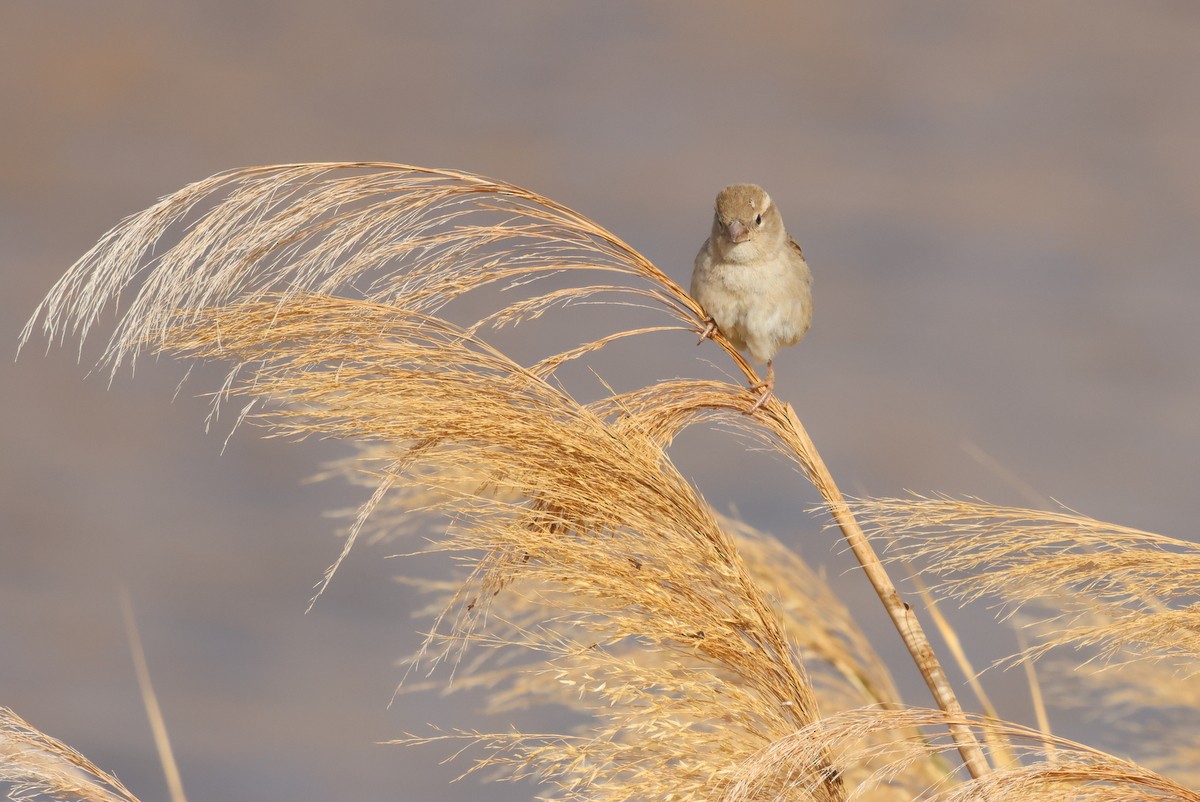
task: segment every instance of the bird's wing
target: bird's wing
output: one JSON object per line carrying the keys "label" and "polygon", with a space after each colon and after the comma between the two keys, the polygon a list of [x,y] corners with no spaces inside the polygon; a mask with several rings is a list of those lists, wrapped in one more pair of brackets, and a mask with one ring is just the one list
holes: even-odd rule
{"label": "bird's wing", "polygon": [[804,255],[801,247],[789,234],[788,241],[789,246],[800,258],[800,259],[804,260]]}

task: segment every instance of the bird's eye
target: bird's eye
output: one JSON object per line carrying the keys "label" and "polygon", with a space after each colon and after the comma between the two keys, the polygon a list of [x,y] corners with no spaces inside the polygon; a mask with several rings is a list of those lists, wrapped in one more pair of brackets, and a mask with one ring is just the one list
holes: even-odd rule
{"label": "bird's eye", "polygon": [[758,214],[755,219],[756,225],[762,226],[762,215]]}

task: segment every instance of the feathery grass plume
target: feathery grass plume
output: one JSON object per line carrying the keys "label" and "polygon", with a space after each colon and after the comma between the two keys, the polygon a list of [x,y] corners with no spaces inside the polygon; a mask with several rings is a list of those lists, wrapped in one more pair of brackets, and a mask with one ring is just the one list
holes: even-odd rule
{"label": "feathery grass plume", "polygon": [[[1035,730],[983,717],[964,716],[955,725],[978,730],[984,743],[1003,743],[1014,746],[1020,759],[1015,765],[997,769],[983,777],[928,786],[915,796],[893,784],[906,775],[913,762],[957,747],[944,733],[950,729],[946,714],[937,710],[910,709],[886,711],[859,709],[826,716],[805,729],[772,744],[755,760],[747,763],[726,802],[796,799],[802,791],[821,781],[821,768],[813,763],[815,743],[839,765],[869,768],[870,774],[860,777],[851,799],[875,800],[912,799],[942,802],[1025,802],[1075,800],[1090,802],[1124,802],[1131,799],[1197,802],[1200,794],[1134,763],[1064,739],[1048,736]],[[877,741],[873,736],[885,731],[930,733],[901,740],[891,737]],[[995,730],[990,737],[983,730]]]}
{"label": "feathery grass plume", "polygon": [[[348,533],[342,553],[321,582],[322,589],[377,507],[398,484],[436,477],[476,477],[486,492],[457,496],[449,509],[460,518],[449,545],[482,553],[461,595],[456,632],[470,632],[495,593],[508,586],[555,587],[593,606],[567,609],[563,620],[597,628],[597,643],[606,648],[616,636],[594,611],[667,610],[642,619],[640,637],[665,653],[698,654],[724,665],[765,718],[746,729],[768,739],[814,721],[814,693],[776,611],[709,510],[671,464],[662,449],[684,425],[716,415],[771,442],[798,465],[819,489],[937,700],[951,715],[962,711],[916,619],[902,601],[792,408],[774,399],[747,417],[757,397],[744,386],[720,382],[670,381],[582,406],[556,385],[558,369],[623,338],[671,330],[699,331],[702,311],[683,289],[622,241],[578,213],[519,187],[460,172],[371,163],[285,165],[231,171],[186,187],[108,232],[53,288],[23,331],[23,343],[39,325],[51,341],[73,334],[85,339],[111,305],[124,308],[100,361],[114,372],[148,350],[234,364],[216,399],[240,396],[276,434],[346,438],[390,448],[387,460],[372,467],[379,483]],[[600,303],[643,307],[663,316],[661,324],[607,333],[520,366],[485,341],[484,331],[540,317],[566,304]],[[599,770],[587,754],[558,762],[567,788],[580,793],[605,770],[610,783],[644,770],[643,755],[615,735],[602,748],[614,750]],[[498,285],[527,293],[469,323],[449,321],[447,305],[474,290]],[[955,731],[962,757],[975,777],[989,770],[968,728]],[[672,719],[664,714],[638,731],[649,749]],[[715,339],[746,377],[756,382],[754,371],[718,332]],[[838,797],[837,769],[827,766],[825,796]],[[534,631],[534,644],[554,650],[559,638]],[[661,782],[683,781],[663,762]],[[574,283],[561,288],[543,281],[556,276]]]}
{"label": "feathery grass plume", "polygon": [[995,506],[971,499],[915,498],[858,500],[854,505],[860,516],[881,530],[904,533],[898,545],[908,557],[929,561],[931,570],[944,578],[943,589],[970,602],[985,597],[1000,599],[1010,610],[1035,600],[1051,607],[1053,627],[1022,656],[1033,659],[1058,646],[1095,647],[1101,658],[1112,659],[1123,650],[1146,658],[1182,660],[1191,665],[1200,657],[1200,609],[1196,589],[1200,584],[1200,547],[1193,543],[1091,519],[1068,510],[1044,511]]}
{"label": "feathery grass plume", "polygon": [[[436,632],[430,637],[446,649],[475,645],[475,657],[456,673],[455,690],[487,689],[489,714],[552,704],[582,714],[585,723],[574,731],[591,748],[597,723],[614,738],[654,744],[654,754],[637,759],[647,770],[636,778],[624,775],[614,793],[658,799],[664,776],[680,798],[720,799],[727,775],[768,743],[774,716],[746,692],[738,671],[718,656],[696,648],[697,639],[711,629],[711,619],[678,619],[682,611],[670,598],[645,597],[635,606],[604,607],[549,579],[536,582],[527,573],[488,600],[488,615],[477,630]],[[721,529],[729,535],[752,580],[766,592],[780,616],[786,636],[803,657],[823,713],[866,705],[899,706],[899,697],[889,673],[858,625],[818,573],[775,539],[733,519],[716,516]],[[454,506],[500,490],[460,475],[426,475],[419,483],[406,483],[380,502],[371,519],[383,537],[409,536],[416,516],[428,522],[420,531],[436,531],[435,512],[455,513]],[[573,739],[545,741],[545,737],[471,731],[446,734],[444,739],[480,745],[486,752],[472,770],[500,769],[506,777],[550,776],[555,758],[574,743]],[[917,762],[901,783],[913,793],[945,777],[950,767],[940,758]],[[458,583],[409,581],[447,598],[426,610],[432,616],[452,607],[460,596]],[[674,618],[683,637],[671,645],[648,640],[642,635],[664,616]],[[372,483],[357,475],[362,462],[380,462],[379,447],[372,447],[360,458],[343,460],[334,468],[359,484]],[[709,570],[699,564],[691,576],[679,575],[672,585],[711,581]],[[704,782],[683,784],[674,766],[691,765]],[[677,737],[641,737],[652,730],[666,732],[664,718]],[[429,688],[423,683],[405,688],[408,693]],[[435,540],[429,550],[451,547]],[[629,573],[635,582],[644,564]],[[409,739],[408,743],[429,741],[428,736]],[[837,767],[844,775],[854,768]]]}
{"label": "feathery grass plume", "polygon": [[58,800],[78,800],[82,802],[137,802],[136,798],[116,778],[100,769],[70,747],[38,730],[7,708],[0,708],[0,785],[8,785],[7,798],[15,800],[49,797]]}
{"label": "feathery grass plume", "polygon": [[[261,413],[281,434],[319,433],[397,444],[380,470],[382,489],[419,484],[442,493],[437,507],[456,520],[445,548],[478,555],[473,577],[459,590],[454,638],[487,617],[497,618],[497,592],[537,594],[557,610],[557,618],[511,629],[503,635],[550,660],[544,671],[590,695],[601,722],[575,754],[572,741],[526,751],[514,738],[515,760],[558,785],[563,797],[671,799],[685,786],[696,799],[743,755],[814,720],[817,712],[814,693],[770,600],[749,574],[738,551],[690,485],[677,473],[655,441],[631,427],[617,433],[590,409],[445,321],[360,301],[305,296],[209,311],[174,331],[172,349],[204,357],[223,357],[255,366],[253,382],[231,385],[232,392],[289,403]],[[620,644],[628,638],[661,655],[662,666],[650,670],[626,657]],[[559,623],[587,631],[582,641],[565,635]],[[690,762],[683,764],[677,739],[685,733]],[[824,798],[841,798],[833,784]]]}
{"label": "feathery grass plume", "polygon": [[[710,511],[722,531],[729,537],[752,579],[778,611],[787,640],[800,651],[814,681],[822,710],[839,710],[871,704],[895,706],[902,700],[890,673],[859,625],[819,572],[775,538],[752,527],[748,523]],[[412,477],[396,486],[376,504],[365,530],[376,544],[424,533],[429,543],[419,551],[427,553],[450,550],[451,544],[428,533],[465,525],[455,506],[466,504],[477,514],[483,496],[493,503],[518,504],[522,499],[509,488],[502,489],[476,471],[474,475],[449,475],[428,462],[411,466]],[[492,613],[518,629],[531,628],[556,617],[557,601],[534,604],[532,594],[510,594],[489,601]],[[373,488],[379,483],[379,472],[372,467],[391,464],[394,452],[387,447],[368,446],[353,457],[333,463],[320,479],[341,476],[356,485]],[[435,629],[432,639],[441,639],[444,645],[457,648],[470,639],[470,632]],[[444,581],[421,581],[407,578],[403,581],[445,596],[448,586]],[[426,612],[442,613],[451,608],[459,594],[452,592],[447,600],[432,604]],[[458,682],[473,684],[469,676]],[[457,592],[458,582],[449,585]]]}
{"label": "feathery grass plume", "polygon": [[[461,172],[377,163],[333,163],[268,166],[229,171],[189,185],[112,229],[59,280],[28,323],[21,339],[27,341],[39,319],[50,341],[75,334],[84,340],[109,304],[118,302],[140,276],[101,360],[115,369],[148,347],[159,347],[170,330],[208,309],[296,295],[344,296],[430,315],[468,291],[503,281],[515,286],[551,274],[579,271],[617,274],[625,284],[584,284],[520,299],[480,320],[476,326],[503,325],[538,317],[550,308],[606,295],[611,303],[650,304],[666,311],[675,326],[694,330],[700,309],[678,285],[625,243],[578,213],[519,187]],[[173,234],[179,241],[155,254],[157,242]]]}

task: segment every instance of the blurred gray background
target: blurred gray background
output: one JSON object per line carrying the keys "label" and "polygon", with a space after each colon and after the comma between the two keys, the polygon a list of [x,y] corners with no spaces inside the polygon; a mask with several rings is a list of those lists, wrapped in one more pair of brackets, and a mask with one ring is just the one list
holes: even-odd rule
{"label": "blurred gray background", "polygon": [[[376,745],[427,724],[476,725],[470,697],[405,696],[387,707],[400,672],[393,663],[417,643],[412,597],[391,578],[409,568],[383,547],[359,547],[311,614],[303,614],[312,586],[340,548],[327,512],[361,500],[341,486],[303,483],[337,447],[264,440],[243,428],[221,455],[227,424],[204,433],[206,373],[171,401],[183,367],[168,360],[140,363],[137,378],[86,375],[97,351],[32,345],[13,363],[19,329],[56,278],[112,224],[186,183],[231,167],[292,161],[383,160],[471,170],[533,188],[594,217],[685,284],[718,188],[736,180],[765,184],[805,249],[816,278],[816,321],[809,339],[777,360],[780,396],[794,404],[846,491],[879,495],[932,490],[1028,505],[1023,484],[1096,517],[1187,538],[1193,533],[1200,440],[1200,4],[1184,2],[654,2],[319,2],[93,3],[10,0],[0,12],[0,342],[10,349],[0,368],[0,702],[116,773],[146,801],[165,794],[121,625],[118,589],[129,589],[187,787],[193,799],[390,800],[530,798],[532,787],[483,788],[473,779],[446,785],[466,764],[436,765],[449,750]],[[913,703],[927,703],[881,613],[822,521],[804,512],[816,499],[798,474],[718,431],[685,436],[675,455],[709,500],[785,537],[830,572],[893,661]],[[639,349],[638,376],[710,375],[716,348],[664,337],[661,350]],[[957,617],[981,666],[1016,647],[983,609]],[[1030,721],[1027,693],[1017,671],[985,675],[1008,717]],[[1086,735],[1080,723],[1060,714],[1053,720],[1066,735]]]}

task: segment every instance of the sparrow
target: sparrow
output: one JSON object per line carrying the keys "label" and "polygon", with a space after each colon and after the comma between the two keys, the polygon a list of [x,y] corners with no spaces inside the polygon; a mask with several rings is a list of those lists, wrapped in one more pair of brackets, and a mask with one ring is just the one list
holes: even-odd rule
{"label": "sparrow", "polygon": [[711,233],[696,257],[691,283],[691,294],[708,315],[700,343],[718,330],[739,350],[767,366],[767,379],[751,388],[763,390],[751,412],[761,408],[771,396],[775,380],[773,359],[780,348],[798,343],[809,330],[812,316],[811,273],[800,247],[787,233],[779,210],[765,190],[754,184],[738,184],[725,187],[717,195]]}

